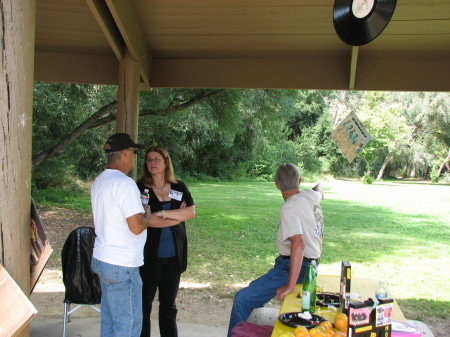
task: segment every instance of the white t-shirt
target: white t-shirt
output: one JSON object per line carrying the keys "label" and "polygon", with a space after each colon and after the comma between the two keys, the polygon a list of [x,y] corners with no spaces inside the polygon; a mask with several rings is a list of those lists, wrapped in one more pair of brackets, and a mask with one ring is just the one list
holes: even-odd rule
{"label": "white t-shirt", "polygon": [[138,267],[143,265],[143,248],[145,244],[147,235],[145,231],[138,235],[132,233],[129,228],[126,219],[131,216],[140,213],[145,213],[140,200],[140,193],[133,179],[118,170],[112,169],[105,169],[95,180],[91,188],[91,202],[96,236],[94,246],[93,257],[101,261],[111,264],[128,267]]}
{"label": "white t-shirt", "polygon": [[294,235],[301,234],[305,243],[304,257],[315,259],[320,258],[322,250],[323,231],[324,223],[322,211],[320,207],[320,202],[323,196],[320,192],[308,189],[289,197],[281,206],[277,241],[279,254],[284,255],[290,255],[291,242],[287,239]]}

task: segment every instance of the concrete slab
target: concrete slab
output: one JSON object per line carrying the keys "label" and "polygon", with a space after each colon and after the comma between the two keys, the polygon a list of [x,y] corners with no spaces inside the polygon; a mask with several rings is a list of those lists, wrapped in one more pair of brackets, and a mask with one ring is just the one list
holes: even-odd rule
{"label": "concrete slab", "polygon": [[261,307],[262,308],[257,308],[252,310],[252,312],[250,316],[247,320],[248,322],[260,325],[275,325],[275,324],[278,319],[279,311],[281,309],[277,308]]}
{"label": "concrete slab", "polygon": [[426,324],[420,321],[412,320],[407,320],[407,323],[417,328],[422,332],[422,336],[425,337],[434,337],[434,335]]}
{"label": "concrete slab", "polygon": [[[100,318],[79,318],[73,317],[71,322],[67,324],[66,337],[98,337],[100,334]],[[196,337],[200,336],[217,337],[224,337],[227,333],[227,328],[223,327],[216,327],[178,322],[179,337]],[[51,337],[62,336],[63,327],[62,319],[32,320],[30,326],[30,337]],[[157,320],[152,320],[152,337],[156,337],[160,336]]]}

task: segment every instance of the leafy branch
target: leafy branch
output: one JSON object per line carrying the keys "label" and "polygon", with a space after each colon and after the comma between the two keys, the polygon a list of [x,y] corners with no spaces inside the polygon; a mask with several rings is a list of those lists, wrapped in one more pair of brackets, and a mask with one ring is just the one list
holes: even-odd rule
{"label": "leafy branch", "polygon": [[[65,136],[55,145],[40,152],[33,155],[32,160],[33,167],[37,166],[45,160],[56,157],[62,154],[65,149],[86,130],[98,127],[114,121],[116,119],[117,111],[117,101],[113,101],[103,106],[77,127]],[[212,97],[225,92],[225,89],[220,89],[212,92],[205,93],[203,91],[186,101],[179,104],[173,104],[161,109],[144,109],[139,111],[139,116],[142,117],[153,115],[167,115],[190,107]]]}

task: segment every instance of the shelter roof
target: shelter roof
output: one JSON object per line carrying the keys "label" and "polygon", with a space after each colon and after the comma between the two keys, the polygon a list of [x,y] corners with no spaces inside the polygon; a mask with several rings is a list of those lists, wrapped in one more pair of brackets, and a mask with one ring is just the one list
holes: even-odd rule
{"label": "shelter roof", "polygon": [[142,88],[171,87],[226,88],[277,88],[358,90],[450,91],[450,0],[398,0],[393,17],[383,32],[371,42],[359,47],[353,47],[341,41],[333,28],[333,0],[130,0],[36,0],[35,80],[42,81],[117,84],[119,64],[126,46],[134,59],[139,60]]}

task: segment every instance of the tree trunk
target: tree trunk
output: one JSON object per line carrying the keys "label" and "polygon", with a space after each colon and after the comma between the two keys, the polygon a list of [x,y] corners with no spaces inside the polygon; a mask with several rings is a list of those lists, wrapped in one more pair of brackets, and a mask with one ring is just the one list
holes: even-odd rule
{"label": "tree trunk", "polygon": [[[2,162],[0,170],[0,180],[2,184],[2,196],[0,200],[0,262],[8,272],[27,297],[30,293],[30,251],[31,175],[32,102],[33,98],[35,18],[35,0],[1,0],[0,5],[0,153]],[[29,330],[26,326],[18,336],[29,336]]]}
{"label": "tree trunk", "polygon": [[384,174],[386,168],[389,162],[392,158],[392,157],[388,155],[385,159],[383,164],[380,170],[376,179],[377,180],[381,180]]}
{"label": "tree trunk", "polygon": [[411,178],[415,178],[416,176],[416,167],[414,163],[413,166],[413,167],[411,171],[410,176]]}
{"label": "tree trunk", "polygon": [[438,176],[441,176],[447,163],[450,161],[450,150],[449,148],[449,152],[447,156],[440,166],[438,172]]}
{"label": "tree trunk", "polygon": [[406,178],[408,171],[409,167],[409,163],[407,161],[404,166],[402,177],[402,178]]}
{"label": "tree trunk", "polygon": [[339,97],[336,101],[336,107],[333,111],[333,125],[336,126],[338,122],[339,117],[343,115],[345,115],[345,113],[347,109],[346,102],[347,93],[346,91],[336,92],[340,96]]}

